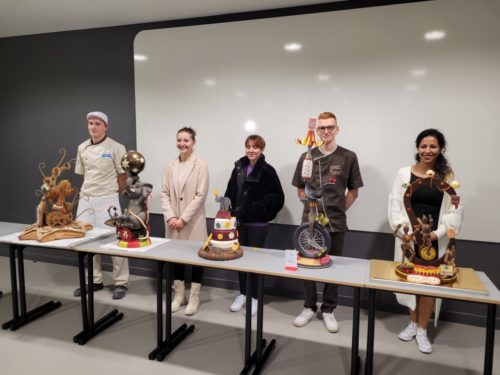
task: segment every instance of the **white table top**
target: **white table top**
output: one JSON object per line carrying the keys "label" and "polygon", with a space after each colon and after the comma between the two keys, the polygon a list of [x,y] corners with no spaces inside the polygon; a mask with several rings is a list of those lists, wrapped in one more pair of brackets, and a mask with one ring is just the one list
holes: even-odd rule
{"label": "white table top", "polygon": [[125,256],[135,258],[156,260],[229,270],[255,273],[274,276],[326,282],[358,287],[363,287],[368,269],[368,260],[344,257],[333,257],[333,265],[323,269],[312,269],[300,268],[296,271],[285,270],[285,253],[281,250],[260,249],[244,247],[244,255],[240,258],[227,261],[217,261],[204,259],[198,256],[198,250],[202,247],[202,242],[173,240],[145,251],[137,251],[125,249],[119,250],[102,247],[111,241],[109,237],[99,240],[76,246],[74,250],[119,256]]}
{"label": "white table top", "polygon": [[115,233],[114,228],[104,229],[95,228],[86,232],[85,237],[77,238],[63,239],[45,242],[41,242],[34,240],[21,240],[17,237],[21,231],[28,227],[28,225],[22,224],[16,224],[0,222],[0,243],[14,244],[19,245],[35,247],[41,247],[61,249],[71,249],[77,245],[105,237],[109,237]]}
{"label": "white table top", "polygon": [[4,222],[0,222],[0,236],[3,236],[14,232],[18,232],[26,228],[29,225],[17,223]]}
{"label": "white table top", "polygon": [[126,250],[114,250],[101,247],[110,242],[110,238],[103,239],[76,246],[75,250],[112,255],[133,257],[144,259],[158,260],[214,268],[256,273],[266,275],[333,283],[340,285],[359,287],[366,287],[379,290],[416,294],[422,294],[431,296],[476,302],[500,304],[500,292],[487,276],[482,272],[476,273],[488,290],[488,295],[476,295],[450,288],[448,290],[434,289],[416,284],[401,281],[397,286],[379,282],[371,281],[369,275],[369,260],[345,257],[332,257],[333,265],[328,268],[316,269],[300,268],[296,271],[285,270],[285,256],[283,250],[260,249],[244,247],[244,255],[240,258],[228,261],[219,261],[207,260],[198,256],[197,251],[202,247],[202,242],[173,240],[146,251],[137,252]]}
{"label": "white table top", "polygon": [[243,247],[244,251],[243,257],[228,261],[219,261],[209,260],[199,257],[197,253],[203,242],[174,240],[154,246],[149,249],[137,251],[126,249],[116,249],[103,246],[118,242],[113,235],[114,230],[106,231],[98,230],[94,232],[88,232],[86,237],[69,240],[60,240],[41,243],[34,241],[21,241],[17,239],[17,233],[28,225],[0,222],[0,242],[42,247],[56,248],[143,259],[155,260],[236,271],[249,272],[266,275],[332,283],[345,286],[362,287],[395,292],[417,294],[475,302],[500,304],[500,292],[487,276],[482,272],[476,273],[488,290],[488,295],[476,295],[450,288],[446,290],[404,282],[393,285],[381,282],[370,280],[370,260],[345,257],[332,257],[333,265],[327,268],[319,269],[300,268],[296,271],[285,270],[285,254],[283,250],[262,249]]}

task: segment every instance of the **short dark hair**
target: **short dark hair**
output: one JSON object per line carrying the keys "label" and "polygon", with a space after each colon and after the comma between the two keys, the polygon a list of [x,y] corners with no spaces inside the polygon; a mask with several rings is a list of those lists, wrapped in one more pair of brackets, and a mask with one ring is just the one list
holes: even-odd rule
{"label": "short dark hair", "polygon": [[263,137],[259,135],[254,134],[248,136],[245,141],[245,148],[246,146],[247,148],[250,143],[251,142],[255,144],[259,149],[265,149],[266,143]]}
{"label": "short dark hair", "polygon": [[176,135],[177,135],[182,132],[186,132],[186,133],[190,134],[194,142],[195,140],[196,142],[196,136],[197,132],[192,128],[191,127],[187,127],[185,126],[177,131]]}

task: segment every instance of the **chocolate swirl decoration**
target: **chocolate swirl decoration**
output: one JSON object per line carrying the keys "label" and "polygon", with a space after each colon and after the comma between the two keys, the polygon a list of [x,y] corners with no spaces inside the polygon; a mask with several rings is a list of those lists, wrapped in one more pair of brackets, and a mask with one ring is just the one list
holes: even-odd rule
{"label": "chocolate swirl decoration", "polygon": [[[454,188],[450,184],[443,180],[434,176],[423,178],[419,178],[409,185],[408,186],[404,194],[403,200],[405,208],[413,229],[415,238],[415,241],[417,249],[421,249],[424,244],[423,237],[420,229],[421,226],[411,204],[411,198],[414,192],[421,187],[428,185],[430,188],[434,183],[439,190],[450,195],[453,204],[458,206],[459,198]],[[431,265],[436,266],[443,263],[444,255],[441,258],[432,260],[426,260],[418,258],[415,258],[415,263],[418,264]],[[420,250],[416,250],[417,254]]]}

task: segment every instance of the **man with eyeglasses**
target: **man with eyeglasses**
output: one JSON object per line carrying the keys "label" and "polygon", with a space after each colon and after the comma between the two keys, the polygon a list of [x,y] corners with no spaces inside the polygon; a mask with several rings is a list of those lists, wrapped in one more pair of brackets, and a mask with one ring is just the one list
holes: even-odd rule
{"label": "man with eyeglasses", "polygon": [[[318,204],[318,214],[323,214],[328,218],[328,222],[325,226],[331,237],[331,247],[329,251],[330,255],[341,256],[343,251],[344,236],[347,229],[346,212],[357,198],[359,189],[363,184],[357,157],[355,153],[338,145],[335,138],[339,131],[336,116],[330,112],[323,112],[318,117],[318,123],[316,127],[316,132],[322,142],[321,146],[313,148],[311,152],[313,164],[312,178],[309,182],[312,188],[316,190],[328,183]],[[337,305],[338,289],[337,285],[331,284],[324,284],[323,301],[321,308],[323,323],[328,331],[334,333],[340,329],[333,312]],[[304,281],[305,299],[303,312],[294,319],[294,325],[301,328],[317,317],[317,297],[316,282],[310,281]],[[297,187],[299,199],[303,202],[306,197],[304,180],[302,178],[302,165],[307,153],[303,153],[298,161],[292,182],[293,186]],[[309,205],[304,205],[302,223],[308,223]]]}

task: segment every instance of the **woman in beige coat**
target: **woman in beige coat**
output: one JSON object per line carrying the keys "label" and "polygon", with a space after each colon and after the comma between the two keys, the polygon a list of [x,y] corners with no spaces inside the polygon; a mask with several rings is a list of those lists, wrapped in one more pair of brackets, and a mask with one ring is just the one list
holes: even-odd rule
{"label": "woman in beige coat", "polygon": [[[161,195],[162,207],[164,218],[167,238],[176,239],[204,241],[207,236],[206,221],[204,205],[208,191],[209,180],[207,163],[203,160],[198,158],[193,152],[193,148],[196,142],[196,133],[191,127],[185,127],[178,130],[176,144],[179,151],[179,156],[168,163],[164,170]],[[188,303],[185,311],[185,315],[192,315],[197,312],[200,300],[199,295],[203,271],[202,267],[192,266],[192,272],[191,289]],[[186,303],[184,277],[184,265],[177,263],[174,267],[174,289],[175,293],[172,304],[172,312],[176,312]]]}

